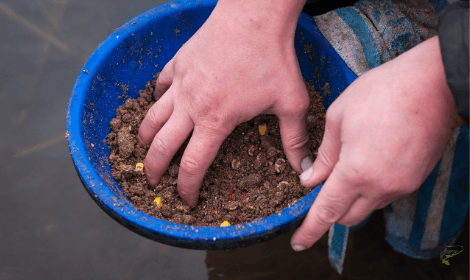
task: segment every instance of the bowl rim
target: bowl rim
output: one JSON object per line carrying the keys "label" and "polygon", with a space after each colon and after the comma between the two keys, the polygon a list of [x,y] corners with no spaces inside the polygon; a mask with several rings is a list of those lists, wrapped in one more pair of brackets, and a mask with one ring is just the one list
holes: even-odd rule
{"label": "bowl rim", "polygon": [[[67,114],[67,138],[72,159],[78,174],[86,190],[99,206],[114,219],[128,228],[148,238],[164,243],[180,247],[199,249],[222,249],[231,248],[230,244],[242,241],[247,244],[240,247],[271,239],[280,234],[280,229],[289,229],[300,223],[307,213],[321,189],[322,183],[307,195],[282,211],[252,222],[225,227],[210,227],[182,225],[156,218],[134,208],[129,203],[119,206],[111,198],[116,196],[94,168],[87,151],[81,123],[84,111],[83,106],[87,91],[90,87],[102,61],[119,45],[130,35],[159,17],[170,16],[186,10],[204,6],[208,7],[215,6],[217,0],[201,0],[197,1],[185,0],[177,0],[154,8],[135,17],[116,30],[103,41],[92,54],[81,70],[74,85],[69,102]],[[303,13],[299,19],[299,24],[314,21]]]}

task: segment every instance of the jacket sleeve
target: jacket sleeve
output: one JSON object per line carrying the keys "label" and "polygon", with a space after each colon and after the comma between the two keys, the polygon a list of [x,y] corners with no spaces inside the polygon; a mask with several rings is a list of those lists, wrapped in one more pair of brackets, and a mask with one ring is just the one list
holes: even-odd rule
{"label": "jacket sleeve", "polygon": [[455,100],[459,114],[463,117],[468,125],[469,117],[469,1],[460,1],[446,7],[439,12],[439,23],[437,28],[439,36],[441,50],[447,81]]}

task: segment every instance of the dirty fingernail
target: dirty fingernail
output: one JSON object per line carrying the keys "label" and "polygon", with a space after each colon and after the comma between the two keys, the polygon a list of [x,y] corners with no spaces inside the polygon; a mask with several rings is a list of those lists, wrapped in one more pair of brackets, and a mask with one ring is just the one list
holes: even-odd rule
{"label": "dirty fingernail", "polygon": [[302,245],[292,245],[292,249],[295,251],[300,252],[298,251],[302,251],[306,249],[306,247]]}
{"label": "dirty fingernail", "polygon": [[309,168],[300,175],[300,180],[303,182],[307,181],[312,175],[313,171],[313,169],[311,168]]}
{"label": "dirty fingernail", "polygon": [[302,171],[304,171],[308,169],[313,165],[313,161],[310,156],[305,157],[302,161],[301,164]]}

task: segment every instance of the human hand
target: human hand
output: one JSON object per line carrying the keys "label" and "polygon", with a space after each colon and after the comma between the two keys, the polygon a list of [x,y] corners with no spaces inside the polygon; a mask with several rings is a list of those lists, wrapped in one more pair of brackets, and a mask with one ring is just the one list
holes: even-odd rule
{"label": "human hand", "polygon": [[294,169],[301,173],[301,161],[309,154],[306,121],[309,99],[299,68],[294,47],[294,36],[296,24],[304,1],[279,1],[279,4],[260,1],[240,0],[242,1],[220,1],[207,21],[162,70],[156,82],[155,95],[157,101],[148,112],[139,129],[138,141],[146,145],[152,143],[144,162],[146,174],[150,185],[156,185],[167,168],[171,160],[193,129],[193,133],[181,160],[177,184],[179,193],[182,199],[192,206],[197,203],[198,194],[205,172],[213,161],[223,141],[239,123],[245,122],[260,114],[276,114],[279,119],[280,131],[286,156]]}
{"label": "human hand", "polygon": [[311,246],[335,223],[350,226],[357,224],[373,211],[384,207],[397,198],[417,190],[438,162],[450,140],[453,130],[461,124],[452,95],[446,81],[441,56],[438,38],[435,37],[424,42],[400,56],[366,73],[353,82],[329,108],[326,115],[326,125],[324,137],[313,166],[301,175],[301,181],[304,185],[312,187],[327,179],[323,187],[301,226],[293,235],[291,243],[294,250],[299,251]]}

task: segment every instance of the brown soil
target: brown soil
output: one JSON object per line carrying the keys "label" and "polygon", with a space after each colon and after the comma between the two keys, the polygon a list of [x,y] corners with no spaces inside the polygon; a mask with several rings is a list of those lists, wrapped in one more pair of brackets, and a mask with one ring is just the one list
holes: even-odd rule
{"label": "brown soil", "polygon": [[[191,135],[180,148],[170,163],[169,167],[156,187],[151,188],[139,163],[143,163],[149,147],[137,142],[138,129],[148,110],[155,102],[152,98],[155,80],[147,83],[145,90],[139,91],[140,98],[135,99],[129,98],[116,111],[116,117],[109,122],[112,131],[108,136],[108,142],[111,152],[110,159],[113,176],[120,184],[125,194],[130,200],[135,208],[158,218],[182,224],[198,226],[219,226],[225,221],[234,224],[249,222],[278,212],[293,204],[312,190],[301,185],[299,181],[299,175],[289,164],[283,151],[277,116],[273,115],[260,115],[249,121],[238,125],[223,143],[214,161],[207,171],[200,192],[198,204],[195,208],[188,207],[178,194],[176,186],[180,160]],[[310,149],[315,156],[323,136],[325,120],[325,111],[321,96],[311,85],[307,84],[311,104],[308,115],[308,128],[310,140]],[[161,204],[155,202],[156,198],[160,199]],[[265,126],[265,132],[261,136]]]}

